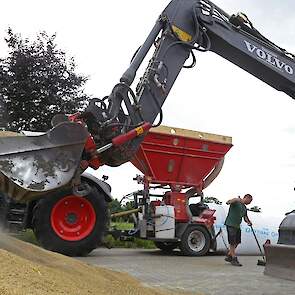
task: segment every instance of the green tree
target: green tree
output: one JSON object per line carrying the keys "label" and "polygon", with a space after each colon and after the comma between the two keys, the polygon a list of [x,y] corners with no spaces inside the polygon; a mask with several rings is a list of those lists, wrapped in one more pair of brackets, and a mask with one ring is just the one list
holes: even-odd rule
{"label": "green tree", "polygon": [[[116,199],[113,200],[113,201],[109,203],[110,214],[111,213],[117,213],[134,209],[134,203],[133,201],[129,201],[124,204],[122,204]],[[133,219],[131,215],[128,215],[124,216],[118,217],[114,217],[111,219],[115,222],[133,222]]]}
{"label": "green tree", "polygon": [[111,213],[115,213],[123,211],[123,209],[120,202],[116,199],[113,199],[115,200],[111,200],[113,201],[109,203],[110,214]]}
{"label": "green tree", "polygon": [[249,211],[257,212],[261,212],[261,208],[257,206],[254,206],[250,208]]}
{"label": "green tree", "polygon": [[214,197],[205,197],[204,200],[205,203],[214,203],[220,205],[223,203],[221,201]]}
{"label": "green tree", "polygon": [[7,129],[14,131],[18,131],[24,129],[34,131],[46,131],[51,127],[50,123],[51,119],[55,114],[61,113],[70,114],[82,109],[86,100],[90,98],[84,93],[84,86],[89,77],[76,73],[76,65],[73,58],[67,58],[66,53],[58,48],[55,42],[56,35],[49,36],[46,32],[37,33],[37,39],[31,42],[28,38],[23,39],[20,34],[16,34],[9,28],[5,40],[8,47],[8,57],[0,59],[0,95],[6,105],[7,115]]}

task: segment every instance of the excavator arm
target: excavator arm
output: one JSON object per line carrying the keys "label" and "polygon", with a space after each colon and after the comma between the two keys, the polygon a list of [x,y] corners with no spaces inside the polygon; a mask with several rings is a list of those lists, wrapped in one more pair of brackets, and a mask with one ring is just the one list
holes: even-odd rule
{"label": "excavator arm", "polygon": [[[249,19],[243,14],[229,15],[209,0],[172,0],[160,15],[150,33],[145,41],[135,54],[128,68],[123,74],[119,82],[108,96],[101,99],[93,99],[89,104],[85,112],[66,117],[60,116],[52,122],[55,127],[40,139],[27,139],[25,149],[21,143],[23,139],[17,138],[6,141],[1,139],[0,170],[4,175],[1,187],[5,192],[9,190],[11,197],[16,192],[11,182],[23,188],[20,199],[28,199],[27,192],[30,188],[34,188],[34,192],[47,191],[46,187],[52,189],[52,185],[48,185],[48,173],[44,170],[49,158],[51,164],[50,177],[55,179],[56,189],[65,185],[73,178],[77,184],[77,177],[89,162],[95,163],[91,166],[96,169],[101,165],[117,166],[132,159],[145,135],[159,115],[156,125],[160,125],[163,117],[162,107],[174,83],[182,68],[192,68],[196,62],[195,52],[212,51],[240,67],[276,89],[283,92],[295,99],[295,57],[266,38],[256,30]],[[24,166],[28,165],[28,160],[33,164],[35,173],[34,182],[24,182],[23,178],[26,173],[15,168],[22,160],[27,160]],[[140,78],[135,90],[131,88],[136,76],[137,71],[152,46],[155,50],[142,77]],[[6,157],[6,151],[11,146],[15,147],[22,146],[21,155],[17,152],[17,148]],[[67,154],[71,155],[71,167],[64,168]],[[89,133],[83,134],[76,124],[82,125]],[[82,161],[74,161],[73,156],[80,157]],[[62,136],[63,129],[67,131],[67,138]],[[67,149],[72,151],[75,146],[75,152],[67,153]],[[45,141],[46,149],[41,148]],[[40,179],[39,171],[43,171]],[[191,64],[185,64],[191,59]],[[79,132],[79,137],[73,134]],[[55,159],[59,160],[56,166]]]}
{"label": "excavator arm", "polygon": [[[125,126],[119,132],[123,132],[124,128],[128,129],[142,122],[148,122],[153,123],[159,114],[159,125],[163,116],[161,108],[182,68],[190,68],[194,66],[195,58],[194,51],[212,51],[238,66],[279,91],[283,92],[295,99],[295,61],[294,56],[270,41],[257,31],[247,16],[241,13],[230,16],[209,0],[172,0],[157,20],[149,35],[134,57],[130,65],[120,79],[120,83],[115,86],[111,94],[107,99],[109,106],[106,120],[101,125],[105,127],[115,121]],[[126,150],[121,148],[110,150],[104,154],[106,163],[115,166],[127,161],[138,147],[143,137],[130,141],[126,146]],[[130,87],[135,79],[137,71],[149,50],[154,44],[155,50],[142,78],[137,85],[135,94]],[[95,105],[90,105],[88,111],[93,114],[93,118],[103,117]],[[128,113],[123,116],[122,104],[125,104]],[[191,54],[193,64],[185,65]]]}

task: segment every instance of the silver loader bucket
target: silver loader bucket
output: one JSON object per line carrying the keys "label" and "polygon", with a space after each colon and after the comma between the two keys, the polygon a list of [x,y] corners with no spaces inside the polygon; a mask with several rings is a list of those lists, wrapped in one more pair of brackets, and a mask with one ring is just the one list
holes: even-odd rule
{"label": "silver loader bucket", "polygon": [[10,197],[17,201],[28,201],[50,191],[69,185],[75,174],[80,164],[81,156],[88,134],[86,128],[79,124],[71,122],[64,122],[59,124],[45,134],[40,136],[24,136],[0,137],[0,191],[5,193]]}
{"label": "silver loader bucket", "polygon": [[281,223],[279,229],[279,235],[278,244],[274,245],[268,244],[264,245],[266,260],[265,274],[276,277],[295,281],[295,211],[288,213]]}
{"label": "silver loader bucket", "polygon": [[264,272],[267,276],[268,275],[279,278],[291,280],[295,281],[295,245],[282,245],[278,244],[276,245],[264,245],[265,254],[266,258],[266,264]]}

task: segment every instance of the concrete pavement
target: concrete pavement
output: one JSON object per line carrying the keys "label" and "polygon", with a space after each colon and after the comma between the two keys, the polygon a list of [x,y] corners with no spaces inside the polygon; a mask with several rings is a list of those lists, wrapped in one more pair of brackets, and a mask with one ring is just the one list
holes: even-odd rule
{"label": "concrete pavement", "polygon": [[171,255],[164,254],[158,250],[124,249],[105,249],[101,248],[94,251],[87,257],[81,257],[77,259],[92,264],[118,271],[127,272],[141,281],[145,284],[151,286],[192,292],[197,294],[216,295],[242,295],[247,294],[256,295],[290,295],[295,294],[295,282],[268,277],[263,274],[264,267],[256,265],[259,257],[253,256],[243,256],[239,258],[244,267],[234,267],[224,261],[224,256],[188,257],[181,256],[179,251],[174,251]]}

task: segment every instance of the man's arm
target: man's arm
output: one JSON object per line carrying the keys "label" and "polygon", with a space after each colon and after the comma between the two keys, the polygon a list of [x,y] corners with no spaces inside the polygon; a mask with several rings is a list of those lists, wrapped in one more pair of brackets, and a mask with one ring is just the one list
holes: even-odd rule
{"label": "man's arm", "polygon": [[226,204],[229,205],[234,203],[239,202],[241,203],[241,199],[242,200],[239,196],[238,198],[234,198],[227,201]]}
{"label": "man's arm", "polygon": [[244,217],[244,221],[250,226],[252,226],[252,223],[246,214]]}

